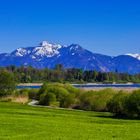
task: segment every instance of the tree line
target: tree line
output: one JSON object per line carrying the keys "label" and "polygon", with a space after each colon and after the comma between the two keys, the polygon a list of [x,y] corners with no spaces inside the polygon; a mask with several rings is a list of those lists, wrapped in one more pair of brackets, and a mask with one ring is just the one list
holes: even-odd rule
{"label": "tree line", "polygon": [[74,68],[69,68],[65,69],[62,64],[57,64],[54,69],[47,69],[49,68],[40,69],[34,68],[31,66],[24,67],[26,66],[17,67],[12,65],[11,66],[3,67],[0,68],[0,72],[5,71],[9,72],[10,73],[14,76],[15,81],[18,83],[22,83],[39,82],[62,82],[60,83],[69,82],[83,83],[86,82],[93,82],[112,83],[114,82],[119,83],[124,83],[128,82],[139,83],[140,81],[140,74],[132,75],[131,75],[127,73],[118,73],[116,69],[116,72],[99,72],[95,70],[85,70]]}

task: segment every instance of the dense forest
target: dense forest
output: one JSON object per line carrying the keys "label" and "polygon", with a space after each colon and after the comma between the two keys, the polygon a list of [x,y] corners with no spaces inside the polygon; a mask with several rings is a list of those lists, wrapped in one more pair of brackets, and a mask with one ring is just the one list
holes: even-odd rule
{"label": "dense forest", "polygon": [[16,82],[19,83],[39,82],[59,82],[63,83],[67,82],[74,83],[80,83],[93,82],[112,83],[114,82],[119,83],[125,83],[129,82],[138,83],[140,82],[140,74],[132,75],[125,73],[118,73],[116,69],[116,72],[98,72],[94,70],[89,71],[85,71],[81,69],[72,68],[66,69],[60,64],[57,64],[54,69],[47,69],[49,68],[41,69],[37,69],[30,66],[27,67],[23,66],[19,67],[13,66],[2,67],[0,68],[0,72],[4,71],[8,71],[9,73],[13,74],[14,77]]}

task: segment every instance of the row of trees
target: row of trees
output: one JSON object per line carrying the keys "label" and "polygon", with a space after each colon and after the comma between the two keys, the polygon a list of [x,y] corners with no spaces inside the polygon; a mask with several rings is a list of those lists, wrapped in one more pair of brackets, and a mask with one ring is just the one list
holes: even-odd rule
{"label": "row of trees", "polygon": [[47,82],[45,81],[52,82],[102,82],[106,83],[119,82],[117,83],[126,82],[140,82],[140,74],[135,75],[131,75],[126,73],[110,72],[98,72],[94,70],[86,71],[81,70],[83,69],[74,69],[76,68],[63,69],[65,68],[61,65],[55,65],[57,66],[53,69],[47,69],[49,68],[41,69],[37,69],[30,66],[26,67],[22,66],[21,67],[9,66],[4,68],[0,68],[0,71],[6,70],[14,75],[16,81],[20,83],[37,82]]}

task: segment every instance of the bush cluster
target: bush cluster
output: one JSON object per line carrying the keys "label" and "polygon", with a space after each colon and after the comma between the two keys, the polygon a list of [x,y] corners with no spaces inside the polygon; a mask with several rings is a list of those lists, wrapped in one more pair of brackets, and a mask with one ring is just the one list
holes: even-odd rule
{"label": "bush cluster", "polygon": [[115,91],[111,89],[106,89],[98,91],[86,91],[78,89],[70,85],[66,84],[44,84],[40,90],[39,91],[39,104],[43,105],[54,106],[62,107],[67,108],[73,108],[85,110],[94,111],[108,111],[107,104],[116,92],[117,91]]}
{"label": "bush cluster", "polygon": [[104,90],[94,91],[88,91],[83,93],[80,97],[80,109],[88,110],[93,111],[108,111],[107,106],[107,104],[112,97],[113,97],[116,92],[114,90],[110,89],[102,89]]}
{"label": "bush cluster", "polygon": [[38,96],[38,89],[16,89],[15,92],[12,93],[13,96],[18,96],[25,97],[29,97],[29,99],[35,99],[36,100]]}
{"label": "bush cluster", "polygon": [[73,86],[66,84],[44,84],[38,93],[39,104],[44,105],[50,106],[54,106],[68,108],[73,108],[91,111],[107,111],[113,113],[115,116],[120,117],[128,117],[135,118],[135,117],[139,118],[140,116],[140,90],[135,90],[130,93],[129,93],[125,91],[119,91],[111,89],[105,89],[97,91],[86,91],[75,88]]}
{"label": "bush cluster", "polygon": [[136,118],[140,118],[140,90],[137,90],[133,91],[134,92],[127,94],[129,93],[120,92],[113,97],[108,103],[107,105],[108,109],[108,111],[112,112],[115,116],[122,117]]}
{"label": "bush cluster", "polygon": [[44,84],[40,90],[39,91],[39,104],[43,105],[54,106],[66,108],[72,107],[72,106],[75,102],[76,101],[76,97],[80,90],[73,87],[73,86],[65,84]]}

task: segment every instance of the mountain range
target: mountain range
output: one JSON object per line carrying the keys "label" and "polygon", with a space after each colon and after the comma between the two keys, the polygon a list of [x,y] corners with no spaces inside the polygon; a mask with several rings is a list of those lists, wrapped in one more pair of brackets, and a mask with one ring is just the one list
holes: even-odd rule
{"label": "mountain range", "polygon": [[22,66],[20,65],[28,66],[30,65],[37,68],[54,68],[56,64],[61,64],[66,68],[80,68],[84,70],[95,70],[103,72],[113,72],[117,71],[117,72],[133,74],[140,73],[140,55],[138,54],[130,54],[132,53],[116,56],[109,56],[101,54],[91,52],[91,51],[85,49],[79,45],[77,44],[73,44],[65,46],[66,45],[53,44],[46,42],[48,41],[42,41],[38,46],[22,48],[19,48],[10,53],[4,53],[0,54],[0,66],[10,66],[8,65]]}

